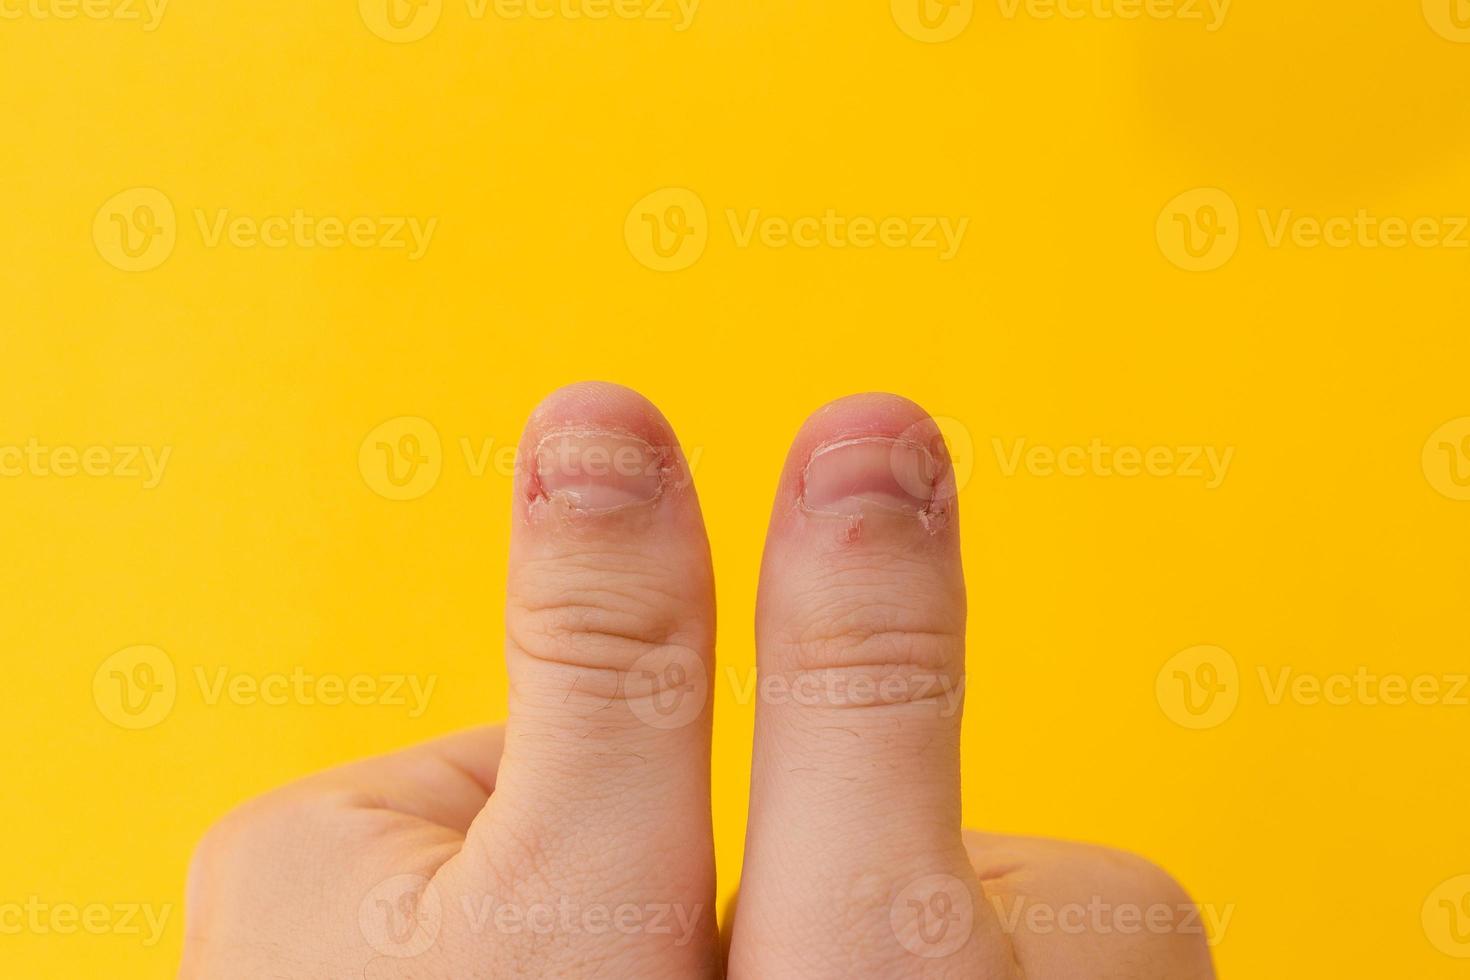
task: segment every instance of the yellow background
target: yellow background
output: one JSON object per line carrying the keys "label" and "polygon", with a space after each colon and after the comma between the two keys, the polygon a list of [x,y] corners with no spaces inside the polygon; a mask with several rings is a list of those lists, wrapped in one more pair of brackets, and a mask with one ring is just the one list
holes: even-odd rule
{"label": "yellow background", "polygon": [[[1470,213],[1470,55],[1443,0],[1236,0],[1218,26],[1174,16],[1047,18],[991,0],[949,10],[956,37],[936,44],[906,32],[886,0],[704,0],[687,31],[656,19],[472,16],[464,0],[445,0],[422,40],[396,44],[371,31],[372,4],[173,0],[155,31],[134,20],[37,17],[60,0],[7,0],[0,32],[0,445],[172,447],[160,485],[125,476],[1,477],[0,648],[2,652],[0,902],[174,904],[164,941],[147,949],[136,935],[0,935],[0,973],[45,978],[169,976],[178,960],[184,871],[195,839],[235,802],[331,764],[504,716],[501,623],[510,481],[495,468],[473,476],[462,449],[510,446],[538,397],[566,381],[601,377],[640,388],[666,411],[692,454],[716,559],[721,627],[714,798],[723,889],[739,875],[753,706],[738,703],[723,670],[752,666],[751,614],[769,497],[789,438],[811,408],[853,390],[897,390],[940,414],[972,474],[961,499],[972,606],[965,801],[971,825],[1087,839],[1146,852],[1230,921],[1215,950],[1224,977],[1467,977],[1470,948],[1438,933],[1435,888],[1470,871],[1465,754],[1470,706],[1272,703],[1258,674],[1464,674],[1470,502],[1450,498],[1456,460],[1425,443],[1442,424],[1469,416],[1466,248],[1272,245],[1268,230],[1281,213],[1443,219]],[[398,706],[205,704],[193,671],[435,675],[438,687],[420,719]],[[740,246],[726,214],[823,215],[969,218],[961,251],[947,263],[929,249]],[[376,248],[209,247],[195,218],[247,215],[417,216],[438,225],[424,257]],[[1227,478],[1007,475],[995,445],[1086,446],[1094,437],[1111,446],[1233,448]],[[141,643],[165,650],[178,670],[177,702],[159,724],[132,732],[110,722],[92,688],[106,658]],[[427,419],[442,438],[439,481],[417,500],[384,500],[358,462],[368,432],[401,415]],[[665,187],[691,190],[707,210],[704,253],[682,271],[649,270],[624,232],[634,203]],[[1203,730],[1176,725],[1161,667],[1201,644],[1222,648],[1238,666],[1233,714]],[[148,272],[111,264],[103,202],[138,187],[158,189],[176,210],[174,251]],[[1198,188],[1219,189],[1238,210],[1211,271],[1185,271],[1165,205]]]}

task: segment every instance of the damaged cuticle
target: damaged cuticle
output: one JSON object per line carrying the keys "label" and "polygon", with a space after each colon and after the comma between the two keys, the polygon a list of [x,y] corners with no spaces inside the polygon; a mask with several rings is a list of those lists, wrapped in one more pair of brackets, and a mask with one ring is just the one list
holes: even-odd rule
{"label": "damaged cuticle", "polygon": [[678,455],[669,447],[658,447],[631,433],[606,428],[572,427],[549,432],[537,444],[526,468],[528,517],[550,508],[567,517],[601,515],[655,505],[669,490],[677,487]]}
{"label": "damaged cuticle", "polygon": [[851,543],[861,539],[866,519],[884,514],[914,516],[929,534],[935,534],[948,524],[949,506],[941,491],[947,471],[947,460],[920,443],[902,438],[868,435],[837,438],[820,445],[812,453],[798,479],[797,507],[812,516],[845,519],[844,538]]}

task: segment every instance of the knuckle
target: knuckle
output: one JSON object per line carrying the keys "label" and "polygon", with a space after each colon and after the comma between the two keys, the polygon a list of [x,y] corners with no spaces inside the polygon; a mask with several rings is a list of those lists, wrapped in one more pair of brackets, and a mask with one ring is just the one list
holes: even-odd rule
{"label": "knuckle", "polygon": [[871,665],[889,665],[921,671],[951,671],[963,660],[963,615],[956,616],[939,607],[928,594],[892,589],[869,591],[809,589],[789,611],[786,627],[778,631],[780,641],[789,652],[790,666],[803,671]]}
{"label": "knuckle", "polygon": [[277,792],[247,802],[230,811],[207,830],[196,846],[191,862],[193,873],[216,876],[247,874],[263,859],[279,860],[282,850],[305,835],[303,831],[319,822],[320,807],[313,798]]}
{"label": "knuckle", "polygon": [[1159,916],[1150,928],[1131,938],[1140,947],[1147,947],[1146,955],[1155,961],[1170,964],[1171,976],[1198,980],[1213,977],[1208,930],[1205,923],[1207,909],[1197,904],[1183,886],[1167,871],[1145,858],[1126,852],[1103,850],[1094,856],[1096,872],[1102,882],[1097,890],[1116,906],[1139,910],[1142,917]]}
{"label": "knuckle", "polygon": [[816,670],[868,666],[881,666],[911,669],[915,671],[942,671],[952,666],[961,648],[961,640],[953,635],[910,626],[865,624],[802,632],[794,636],[790,645],[795,654],[795,668],[803,670]]}
{"label": "knuckle", "polygon": [[1220,910],[1198,905],[1171,875],[1149,860],[1128,852],[1078,843],[966,834],[975,865],[998,911],[1043,907],[1049,912],[1050,931],[1043,933],[1017,919],[1018,926],[1006,927],[1017,943],[1022,958],[1059,936],[1073,945],[1084,945],[1111,961],[1155,964],[1159,972],[1148,974],[1188,980],[1209,980],[1213,977],[1208,920]]}
{"label": "knuckle", "polygon": [[241,864],[242,857],[259,850],[261,824],[253,820],[242,808],[231,812],[208,828],[197,844],[190,862],[191,878],[217,878]]}
{"label": "knuckle", "polygon": [[1100,889],[1120,901],[1144,905],[1186,905],[1191,903],[1190,896],[1179,882],[1160,866],[1139,855],[1114,849],[1098,848],[1091,851],[1091,874],[1100,882]]}
{"label": "knuckle", "polygon": [[655,605],[609,591],[600,595],[538,607],[521,607],[515,617],[518,628],[533,644],[575,648],[588,644],[630,645],[641,648],[664,642],[677,628],[673,618]]}
{"label": "knuckle", "polygon": [[959,714],[964,700],[964,672],[960,641],[955,637],[908,628],[860,628],[795,637],[774,659],[786,668],[777,672],[782,683],[762,690],[774,702],[833,708],[874,708],[928,705],[945,718]]}
{"label": "knuckle", "polygon": [[[527,611],[507,617],[507,638],[511,647],[532,661],[576,670],[580,676],[588,672],[607,674],[603,681],[613,683],[612,694],[618,689],[617,679],[630,670],[643,658],[667,643],[676,633],[676,626],[598,606],[565,605]],[[583,684],[591,680],[583,676]]]}
{"label": "knuckle", "polygon": [[507,612],[507,632],[511,644],[532,659],[562,663],[578,667],[624,670],[652,649],[675,642],[689,632],[685,600],[654,579],[608,574],[599,581],[582,581],[580,576],[547,586],[544,582],[538,587],[515,587]]}

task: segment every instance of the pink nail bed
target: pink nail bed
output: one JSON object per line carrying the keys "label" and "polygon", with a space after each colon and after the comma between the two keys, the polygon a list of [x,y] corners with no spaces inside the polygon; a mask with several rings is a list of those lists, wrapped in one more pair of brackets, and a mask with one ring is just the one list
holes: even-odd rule
{"label": "pink nail bed", "polygon": [[547,435],[537,446],[530,490],[532,500],[555,500],[571,510],[586,513],[606,513],[653,502],[661,496],[674,463],[670,453],[630,434],[601,430],[565,430]]}
{"label": "pink nail bed", "polygon": [[810,512],[845,517],[860,517],[872,511],[887,511],[912,514],[923,519],[926,527],[944,466],[925,446],[911,441],[886,437],[869,436],[842,439],[825,444],[814,451],[804,472],[800,495],[801,505]]}

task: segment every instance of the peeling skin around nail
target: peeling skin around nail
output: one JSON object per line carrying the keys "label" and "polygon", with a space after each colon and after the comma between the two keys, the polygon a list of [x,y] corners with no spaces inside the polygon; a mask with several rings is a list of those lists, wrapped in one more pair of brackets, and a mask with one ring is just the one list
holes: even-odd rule
{"label": "peeling skin around nail", "polygon": [[[670,490],[675,487],[679,466],[675,453],[669,446],[656,446],[626,430],[604,427],[561,427],[545,434],[536,445],[524,465],[526,476],[524,492],[526,503],[526,524],[538,521],[553,514],[566,521],[602,517],[634,511],[651,510],[659,504]],[[653,496],[645,500],[634,500],[614,507],[590,508],[583,505],[581,494],[571,490],[547,490],[540,464],[543,449],[554,440],[569,439],[584,441],[599,438],[618,439],[641,447],[655,460],[658,488]]]}
{"label": "peeling skin around nail", "polygon": [[918,518],[923,527],[931,536],[936,535],[949,524],[950,511],[948,505],[932,502],[918,512]]}
{"label": "peeling skin around nail", "polygon": [[[810,517],[846,520],[843,538],[846,543],[854,544],[862,540],[867,512],[914,516],[929,535],[936,535],[949,525],[950,507],[947,501],[940,499],[939,490],[945,478],[948,464],[944,457],[938,457],[922,444],[911,440],[880,436],[841,437],[822,444],[813,450],[797,479],[796,509]],[[860,445],[901,446],[921,454],[933,464],[927,488],[928,498],[915,508],[893,505],[869,499],[862,499],[863,510],[856,514],[824,509],[809,503],[807,493],[811,468],[820,457],[834,451]]]}

